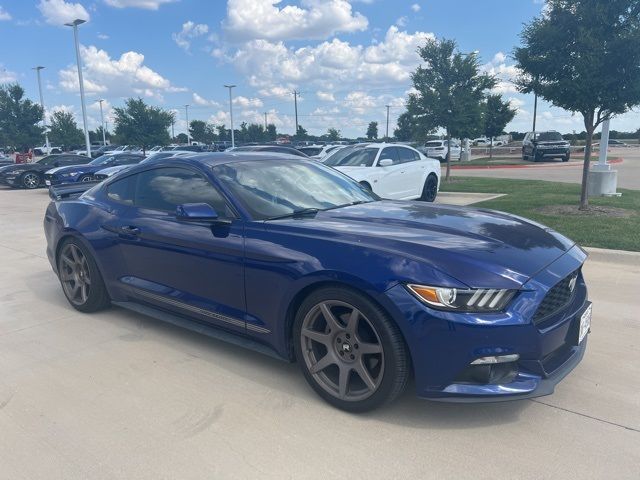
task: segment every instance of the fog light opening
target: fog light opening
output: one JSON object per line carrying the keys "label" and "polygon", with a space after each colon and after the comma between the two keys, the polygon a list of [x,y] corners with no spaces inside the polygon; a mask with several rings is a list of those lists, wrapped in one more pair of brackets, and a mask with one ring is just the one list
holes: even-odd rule
{"label": "fog light opening", "polygon": [[511,354],[507,355],[487,356],[479,358],[470,363],[472,365],[477,365],[496,364],[514,362],[519,359],[519,354]]}

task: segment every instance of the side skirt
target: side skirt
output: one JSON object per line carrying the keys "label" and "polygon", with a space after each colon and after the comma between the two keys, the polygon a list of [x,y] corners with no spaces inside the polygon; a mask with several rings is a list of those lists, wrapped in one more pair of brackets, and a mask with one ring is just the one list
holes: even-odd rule
{"label": "side skirt", "polygon": [[211,325],[207,325],[154,307],[133,302],[111,302],[115,305],[189,330],[232,344],[251,350],[258,352],[263,354],[289,363],[291,361],[279,355],[275,350],[270,347],[245,336],[223,330]]}

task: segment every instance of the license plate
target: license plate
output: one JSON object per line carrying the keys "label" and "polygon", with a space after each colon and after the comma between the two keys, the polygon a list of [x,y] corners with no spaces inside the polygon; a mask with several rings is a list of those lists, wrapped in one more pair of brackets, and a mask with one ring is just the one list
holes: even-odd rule
{"label": "license plate", "polygon": [[592,305],[590,304],[586,310],[582,314],[580,319],[579,336],[578,342],[580,344],[589,331],[591,323],[592,313]]}
{"label": "license plate", "polygon": [[45,185],[50,186],[51,186],[51,181],[49,180],[45,180]]}

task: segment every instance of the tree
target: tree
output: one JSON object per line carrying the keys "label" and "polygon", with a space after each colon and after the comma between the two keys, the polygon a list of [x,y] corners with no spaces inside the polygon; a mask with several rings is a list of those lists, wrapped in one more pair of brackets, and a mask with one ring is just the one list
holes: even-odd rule
{"label": "tree", "polygon": [[640,103],[640,0],[548,0],[544,13],[525,26],[521,34],[522,46],[514,50],[517,66],[523,73],[517,80],[518,89],[524,93],[533,92],[556,106],[582,115],[586,132],[580,204],[580,210],[588,209],[587,183],[594,130],[605,120],[629,110]]}
{"label": "tree", "polygon": [[186,134],[187,133],[179,133],[175,138],[178,144],[185,144],[188,142],[188,138]]}
{"label": "tree", "polygon": [[[102,126],[98,126],[95,131],[89,131],[90,141],[93,142],[97,142],[102,143],[103,139],[102,130]],[[105,138],[106,140],[110,140],[111,136],[111,132],[105,131]]]}
{"label": "tree", "polygon": [[43,112],[40,105],[34,103],[30,100],[24,98],[24,89],[18,84],[0,85],[0,146],[14,146],[23,151],[43,141],[43,137],[44,129],[38,123],[42,121],[43,116]]}
{"label": "tree", "polygon": [[266,140],[269,141],[275,141],[277,138],[277,130],[275,124],[269,124],[267,125],[266,134]]}
{"label": "tree", "polygon": [[168,130],[174,120],[174,114],[157,107],[147,105],[141,98],[135,99],[131,98],[126,100],[124,108],[118,107],[114,108],[115,120],[115,133],[119,140],[123,143],[140,146],[145,154],[146,149],[155,145],[165,145],[170,142],[170,138]]}
{"label": "tree", "polygon": [[408,141],[412,140],[414,136],[413,131],[413,126],[411,117],[408,112],[404,112],[398,117],[397,122],[397,127],[394,131],[394,136],[396,140],[401,141]]}
{"label": "tree", "polygon": [[367,139],[371,140],[379,138],[378,137],[378,123],[379,122],[373,121],[369,123],[366,134]]}
{"label": "tree", "polygon": [[488,95],[483,112],[483,132],[486,137],[490,138],[490,158],[492,158],[493,140],[494,137],[502,134],[506,126],[514,117],[516,113],[516,109],[511,108],[510,102],[503,101],[501,95],[498,94]]}
{"label": "tree", "polygon": [[84,133],[78,126],[72,113],[58,110],[51,116],[49,137],[52,144],[66,147],[68,149],[73,145],[84,144]]}
{"label": "tree", "polygon": [[230,140],[230,132],[226,127],[224,124],[223,125],[219,125],[215,127],[217,131],[217,134],[219,141],[226,141]]}
{"label": "tree", "polygon": [[339,140],[341,136],[341,132],[338,130],[334,128],[329,128],[327,131],[327,137],[329,141],[335,141]]}
{"label": "tree", "polygon": [[192,120],[190,123],[190,127],[189,131],[192,140],[200,143],[209,144],[213,143],[216,137],[215,127],[207,122],[200,120]]}
{"label": "tree", "polygon": [[303,125],[298,125],[297,130],[295,137],[298,140],[304,140],[308,138],[308,133],[306,129],[301,126]]}
{"label": "tree", "polygon": [[[412,75],[413,84],[418,93],[409,94],[408,105],[408,112],[415,121],[416,128],[423,134],[431,132],[439,128],[444,128],[448,142],[453,137],[472,137],[481,123],[482,102],[488,90],[496,85],[495,77],[479,71],[479,61],[475,52],[465,55],[457,51],[456,41],[444,39],[440,40],[427,40],[425,45],[419,48],[418,52],[426,66],[420,65]],[[450,149],[448,149],[447,158],[446,180],[450,180]]]}
{"label": "tree", "polygon": [[247,141],[252,142],[263,142],[265,139],[265,133],[264,126],[261,124],[252,123],[247,126]]}

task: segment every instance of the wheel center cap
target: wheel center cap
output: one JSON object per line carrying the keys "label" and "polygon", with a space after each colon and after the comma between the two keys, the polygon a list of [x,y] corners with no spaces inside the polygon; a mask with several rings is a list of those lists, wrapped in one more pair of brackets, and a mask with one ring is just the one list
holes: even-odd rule
{"label": "wheel center cap", "polygon": [[351,345],[347,342],[346,342],[342,344],[342,351],[346,353],[351,353],[352,349]]}

